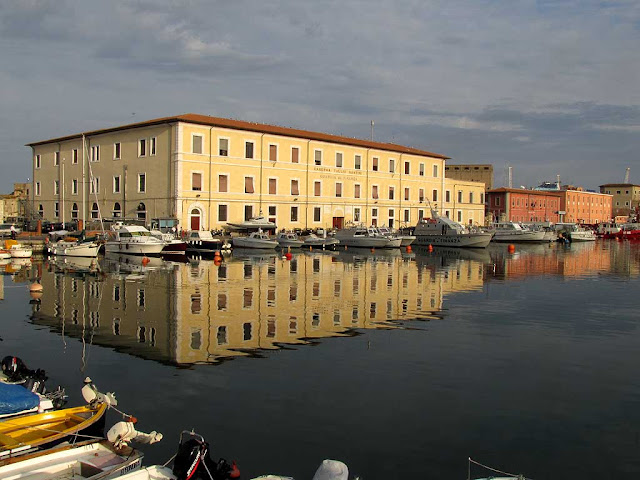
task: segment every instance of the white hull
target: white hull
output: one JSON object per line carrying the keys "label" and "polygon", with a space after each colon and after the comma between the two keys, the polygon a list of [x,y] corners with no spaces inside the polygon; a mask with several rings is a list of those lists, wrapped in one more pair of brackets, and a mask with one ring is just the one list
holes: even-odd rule
{"label": "white hull", "polygon": [[65,242],[55,244],[49,248],[50,254],[58,256],[85,257],[97,257],[99,249],[99,245],[94,243],[80,244],[76,244]]}
{"label": "white hull", "polygon": [[343,245],[347,247],[366,248],[396,248],[400,245],[395,245],[392,241],[387,238],[381,237],[359,237],[337,236],[339,241],[340,241],[340,245]]}
{"label": "white hull", "polygon": [[517,231],[513,232],[496,232],[494,236],[492,241],[497,242],[536,242],[541,243],[549,240],[545,240],[545,232],[541,231]]}
{"label": "white hull", "polygon": [[239,248],[268,249],[275,249],[279,244],[275,240],[271,240],[257,239],[249,237],[234,237],[232,240],[232,246]]}
{"label": "white hull", "polygon": [[134,255],[156,255],[160,254],[165,246],[165,243],[135,243],[113,242],[107,242],[105,245],[105,252],[110,253],[120,253]]}
{"label": "white hull", "polygon": [[12,247],[10,250],[10,254],[11,258],[28,258],[32,256],[32,250],[28,248],[22,247]]}
{"label": "white hull", "polygon": [[437,235],[416,235],[416,239],[413,245],[426,246],[430,245],[435,246],[470,248],[486,248],[489,244],[492,238],[492,233],[476,233],[460,234],[452,232],[451,234]]}
{"label": "white hull", "polygon": [[287,247],[294,248],[299,248],[303,246],[304,242],[300,240],[287,240],[283,241],[278,239],[278,243],[281,248],[289,248]]}
{"label": "white hull", "polygon": [[338,239],[332,238],[328,238],[318,237],[312,234],[304,239],[303,247],[324,248],[332,248],[337,247],[340,243]]}
{"label": "white hull", "polygon": [[569,232],[569,237],[572,242],[596,241],[596,236],[594,232],[590,231],[575,231],[573,232]]}
{"label": "white hull", "polygon": [[401,247],[405,247],[410,245],[414,243],[416,240],[416,236],[410,235],[400,235],[402,236],[397,237],[401,239]]}
{"label": "white hull", "polygon": [[10,253],[6,251],[2,251],[1,253],[0,251],[0,259],[9,259],[11,258],[11,254]]}

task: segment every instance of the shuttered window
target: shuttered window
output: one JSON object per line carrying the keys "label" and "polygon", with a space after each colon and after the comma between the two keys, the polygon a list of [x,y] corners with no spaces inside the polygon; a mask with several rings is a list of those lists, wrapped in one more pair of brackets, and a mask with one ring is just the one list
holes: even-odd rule
{"label": "shuttered window", "polygon": [[321,182],[316,181],[314,184],[314,195],[317,196],[321,196]]}
{"label": "shuttered window", "polygon": [[228,176],[226,175],[219,175],[219,192],[227,192],[228,190]]}
{"label": "shuttered window", "polygon": [[424,189],[420,189],[419,192],[419,202],[424,202]]}
{"label": "shuttered window", "polygon": [[336,183],[335,187],[336,191],[336,197],[342,197],[342,183]]}
{"label": "shuttered window", "polygon": [[316,150],[315,149],[314,154],[315,165],[322,165],[322,151],[320,150]]}
{"label": "shuttered window", "polygon": [[372,195],[373,199],[378,199],[378,186],[373,186],[372,189]]}
{"label": "shuttered window", "polygon": [[409,188],[405,188],[404,193],[404,200],[409,200],[410,198],[410,190]]}
{"label": "shuttered window", "polygon": [[378,165],[379,161],[378,157],[373,157],[372,162],[372,167],[373,171],[378,171],[379,166]]}
{"label": "shuttered window", "polygon": [[299,181],[297,180],[291,180],[291,194],[294,195],[299,195]]}
{"label": "shuttered window", "polygon": [[273,178],[270,178],[269,181],[269,194],[274,195],[276,194],[277,184],[277,180]]}
{"label": "shuttered window", "polygon": [[202,189],[202,174],[200,173],[192,173],[192,190],[197,191],[201,191]]}
{"label": "shuttered window", "polygon": [[291,162],[294,163],[299,163],[299,148],[297,147],[293,147],[291,151]]}
{"label": "shuttered window", "polygon": [[357,184],[355,185],[354,186],[354,197],[356,198],[360,198],[360,186],[361,185]]}
{"label": "shuttered window", "polygon": [[253,177],[245,177],[245,193],[254,193]]}
{"label": "shuttered window", "polygon": [[227,139],[223,138],[219,139],[219,155],[222,156],[228,156],[229,146],[229,140]]}
{"label": "shuttered window", "polygon": [[203,137],[199,135],[194,135],[192,138],[192,153],[198,154],[202,154],[202,149]]}
{"label": "shuttered window", "polygon": [[269,160],[274,162],[277,161],[277,145],[269,145]]}
{"label": "shuttered window", "polygon": [[389,200],[393,200],[394,198],[394,187],[389,187]]}

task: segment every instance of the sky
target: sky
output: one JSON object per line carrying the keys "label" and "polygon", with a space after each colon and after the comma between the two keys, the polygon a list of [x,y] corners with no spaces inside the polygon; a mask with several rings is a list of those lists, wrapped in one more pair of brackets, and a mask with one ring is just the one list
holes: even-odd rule
{"label": "sky", "polygon": [[373,120],[373,139],[423,149],[450,157],[449,164],[493,164],[496,186],[506,185],[508,167],[512,167],[514,187],[536,185],[560,175],[561,182],[596,189],[602,183],[622,182],[629,167],[631,182],[640,184],[640,4],[639,0],[313,0],[138,0],[134,1],[0,0],[0,193],[11,193],[13,183],[31,179],[32,155],[27,143],[184,113],[195,113],[369,139]]}

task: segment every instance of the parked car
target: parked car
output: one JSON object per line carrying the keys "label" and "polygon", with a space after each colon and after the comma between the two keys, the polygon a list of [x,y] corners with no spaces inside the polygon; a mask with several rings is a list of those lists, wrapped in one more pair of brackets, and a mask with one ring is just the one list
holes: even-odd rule
{"label": "parked car", "polygon": [[21,229],[15,226],[15,224],[7,223],[3,224],[0,224],[0,236],[10,236],[11,234],[11,226],[13,225],[17,234],[21,233]]}

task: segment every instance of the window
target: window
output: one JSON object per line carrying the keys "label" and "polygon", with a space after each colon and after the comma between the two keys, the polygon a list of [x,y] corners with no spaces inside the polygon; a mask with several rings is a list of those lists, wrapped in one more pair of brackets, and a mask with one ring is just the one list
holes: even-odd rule
{"label": "window", "polygon": [[100,159],[100,146],[98,145],[96,146],[92,146],[91,149],[91,154],[90,158],[92,162],[98,162]]}
{"label": "window", "polygon": [[378,199],[378,187],[379,186],[375,185],[373,186],[372,187],[372,198],[374,199]]}
{"label": "window", "polygon": [[55,180],[54,183],[54,195],[59,195],[60,193],[60,185],[59,180]]}
{"label": "window", "polygon": [[114,144],[114,154],[113,158],[116,159],[121,159],[121,143],[118,142]]}
{"label": "window", "polygon": [[41,186],[40,182],[36,182],[35,185],[35,194],[36,196],[40,196],[41,194]]}
{"label": "window", "polygon": [[77,195],[78,193],[78,179],[73,179],[72,182],[71,191],[72,195]]}
{"label": "window", "polygon": [[315,181],[314,184],[314,196],[321,196],[321,182],[319,181]]}
{"label": "window", "polygon": [[360,198],[361,196],[361,188],[360,184],[355,184],[354,187],[354,198]]}
{"label": "window", "polygon": [[394,187],[390,186],[389,189],[389,200],[393,200],[394,198]]}
{"label": "window", "polygon": [[404,190],[404,200],[408,201],[410,198],[410,190],[407,186]]}
{"label": "window", "polygon": [[146,221],[146,207],[144,203],[140,203],[137,207],[136,211],[136,215],[138,220]]}
{"label": "window", "polygon": [[119,175],[113,177],[113,193],[120,193],[121,189],[121,176]]}
{"label": "window", "polygon": [[480,193],[480,203],[483,204],[485,203],[484,193]]}
{"label": "window", "polygon": [[419,202],[422,203],[424,202],[424,189],[420,188],[422,189],[419,189]]}
{"label": "window", "polygon": [[92,219],[96,219],[99,218],[99,211],[98,204],[94,202],[92,205],[91,213],[91,217]]}
{"label": "window", "polygon": [[409,209],[405,209],[404,212],[404,222],[410,222],[410,211]]}
{"label": "window", "polygon": [[291,195],[299,195],[299,180],[291,180]]}
{"label": "window", "polygon": [[313,221],[316,222],[320,222],[321,220],[321,208],[319,207],[314,207],[313,216]]}
{"label": "window", "polygon": [[314,159],[315,165],[322,165],[322,151],[320,150],[315,150],[314,153]]}
{"label": "window", "polygon": [[355,155],[354,158],[354,168],[359,170],[360,168],[361,170],[361,155]]}
{"label": "window", "polygon": [[336,167],[341,168],[343,167],[343,154],[340,152],[336,152],[336,157],[335,159]]}
{"label": "window", "polygon": [[152,137],[151,139],[150,137],[150,155],[155,156],[157,152],[157,139],[156,137]]}
{"label": "window", "polygon": [[277,207],[272,205],[268,207],[268,213],[269,217],[268,220],[274,223],[277,223],[277,217],[276,219],[277,211]]}
{"label": "window", "polygon": [[354,222],[360,222],[361,220],[361,208],[359,207],[354,207]]}
{"label": "window", "polygon": [[72,152],[72,164],[78,164],[78,149],[73,149]]}
{"label": "window", "polygon": [[275,195],[277,191],[277,179],[273,178],[269,178],[268,183],[269,181],[269,194],[271,195]]}
{"label": "window", "polygon": [[249,159],[253,159],[254,157],[254,143],[246,140],[245,145],[245,158]]}
{"label": "window", "polygon": [[57,151],[55,152],[54,153],[54,166],[56,166],[60,165],[60,153],[61,152]]}
{"label": "window", "polygon": [[75,203],[72,205],[72,209],[71,214],[72,219],[78,219],[78,205],[79,204]]}
{"label": "window", "polygon": [[54,217],[59,217],[59,202],[55,202],[54,205]]}
{"label": "window", "polygon": [[228,206],[224,204],[219,204],[218,207],[218,221],[221,222],[226,222],[228,219]]}
{"label": "window", "polygon": [[409,162],[405,162],[404,165],[404,173],[408,175],[410,174],[410,164]]}
{"label": "window", "polygon": [[338,198],[342,197],[342,183],[338,182],[335,185],[335,194]]}
{"label": "window", "polygon": [[192,153],[197,154],[202,154],[203,150],[203,136],[201,135],[194,134],[192,137]]}
{"label": "window", "polygon": [[219,175],[218,178],[218,191],[221,192],[228,192],[228,176],[226,175]]}
{"label": "window", "polygon": [[291,221],[293,222],[297,222],[298,220],[298,207],[296,206],[292,206],[291,209]]}
{"label": "window", "polygon": [[277,162],[278,146],[274,144],[270,144],[269,147],[269,161],[270,161]]}
{"label": "window", "polygon": [[419,174],[420,176],[424,176],[425,172],[425,165],[424,163],[420,163],[419,166]]}
{"label": "window", "polygon": [[470,192],[469,195],[469,203],[473,203],[474,197],[473,192]]}
{"label": "window", "polygon": [[119,202],[115,202],[113,208],[112,212],[112,216],[115,218],[121,217],[122,216],[121,207]]}
{"label": "window", "polygon": [[438,191],[435,189],[433,189],[432,194],[432,200],[435,201],[433,202],[438,201]]}
{"label": "window", "polygon": [[462,213],[463,212],[459,211],[457,213],[457,220],[458,222],[462,222]]}
{"label": "window", "polygon": [[253,177],[245,177],[245,193],[254,193]]}
{"label": "window", "polygon": [[139,174],[138,175],[138,193],[145,193],[146,191],[146,175],[145,173],[141,173]]}
{"label": "window", "polygon": [[228,156],[229,152],[229,139],[225,138],[219,138],[219,156]]}
{"label": "window", "polygon": [[35,167],[36,169],[40,169],[41,167],[41,155],[35,155],[34,164],[35,162]]}
{"label": "window", "polygon": [[438,166],[439,165],[435,164],[433,166],[433,177],[436,178],[438,177]]}
{"label": "window", "polygon": [[90,194],[98,194],[99,192],[100,185],[100,181],[99,177],[92,177],[90,183]]}
{"label": "window", "polygon": [[292,147],[291,150],[291,162],[294,163],[299,163],[299,148],[297,147]]}
{"label": "window", "polygon": [[446,192],[445,190],[445,202],[450,202],[451,200],[451,193],[448,189]]}
{"label": "window", "polygon": [[192,190],[195,191],[201,191],[202,189],[202,173],[196,172],[192,172]]}
{"label": "window", "polygon": [[138,144],[138,155],[139,157],[143,157],[147,155],[147,140],[145,139],[139,139]]}
{"label": "window", "polygon": [[374,171],[378,171],[379,167],[379,158],[377,157],[373,157],[372,160],[372,170]]}
{"label": "window", "polygon": [[394,173],[395,171],[395,161],[394,159],[390,159],[389,162],[389,171],[390,173]]}

